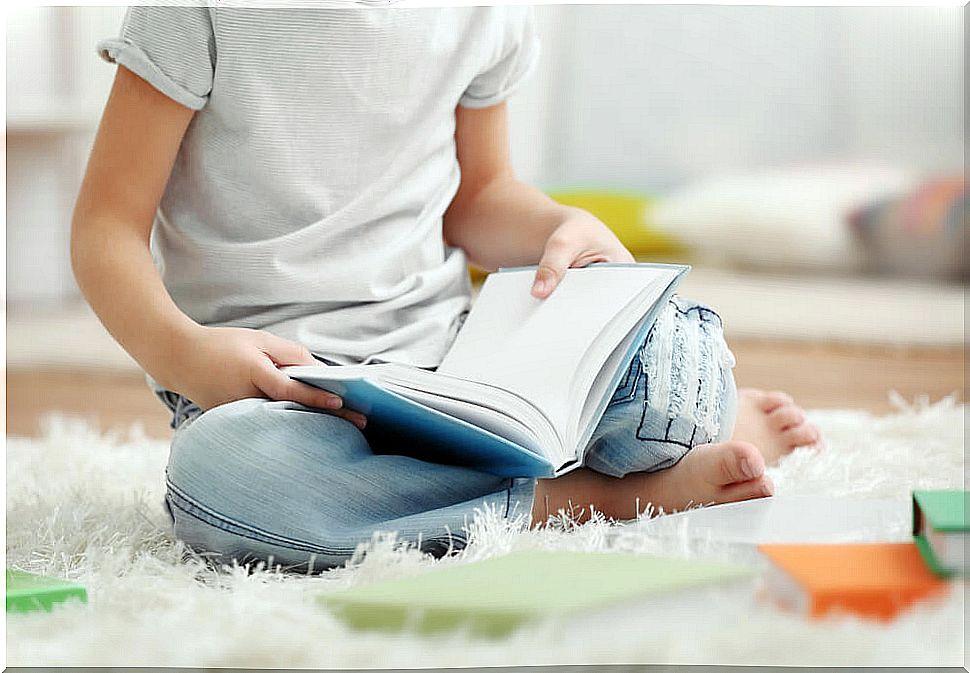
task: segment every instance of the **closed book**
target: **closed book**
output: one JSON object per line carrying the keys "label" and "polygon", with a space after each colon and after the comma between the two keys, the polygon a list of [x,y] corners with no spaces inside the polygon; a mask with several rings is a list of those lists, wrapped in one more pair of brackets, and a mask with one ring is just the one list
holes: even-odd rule
{"label": "closed book", "polygon": [[948,585],[927,568],[917,547],[911,543],[876,543],[872,544],[796,544],[762,545],[758,548],[773,563],[773,570],[766,576],[768,592],[773,599],[783,606],[815,618],[840,613],[850,613],[865,617],[888,620],[916,601],[942,594]]}
{"label": "closed book", "polygon": [[679,601],[689,590],[748,580],[756,574],[752,569],[734,564],[617,553],[595,553],[527,551],[478,562],[431,570],[418,576],[375,583],[321,596],[320,602],[337,617],[354,629],[390,631],[406,630],[426,634],[459,629],[478,637],[501,637],[527,623],[579,613],[592,616],[593,611],[673,596]]}
{"label": "closed book", "polygon": [[914,541],[922,554],[927,565],[937,574],[944,577],[956,574],[968,574],[968,558],[966,551],[970,529],[967,512],[970,507],[970,492],[957,490],[924,490],[914,492],[912,500]]}
{"label": "closed book", "polygon": [[772,497],[696,508],[659,517],[649,518],[614,528],[611,534],[618,536],[640,533],[655,539],[678,540],[700,540],[755,547],[760,544],[785,544],[871,542],[898,542],[908,539],[910,525],[909,498],[880,498],[836,497],[820,495],[776,495]]}
{"label": "closed book", "polygon": [[6,573],[6,612],[50,611],[54,604],[74,598],[87,602],[87,594],[84,587],[61,579],[8,569]]}

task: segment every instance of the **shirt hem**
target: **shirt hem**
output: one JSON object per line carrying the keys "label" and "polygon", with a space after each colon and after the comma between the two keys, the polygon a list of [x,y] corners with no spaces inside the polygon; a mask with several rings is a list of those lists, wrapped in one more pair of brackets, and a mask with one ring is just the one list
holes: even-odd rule
{"label": "shirt hem", "polygon": [[98,52],[102,59],[110,63],[122,65],[147,82],[156,89],[179,104],[194,110],[199,110],[204,107],[207,101],[207,97],[197,95],[188,90],[163,72],[148,56],[141,48],[123,39],[114,38],[100,42],[97,47]]}
{"label": "shirt hem", "polygon": [[495,93],[481,97],[466,92],[459,100],[459,106],[471,109],[480,109],[490,107],[505,101],[528,79],[537,67],[539,60],[539,48],[536,44],[532,59],[524,70],[509,84]]}

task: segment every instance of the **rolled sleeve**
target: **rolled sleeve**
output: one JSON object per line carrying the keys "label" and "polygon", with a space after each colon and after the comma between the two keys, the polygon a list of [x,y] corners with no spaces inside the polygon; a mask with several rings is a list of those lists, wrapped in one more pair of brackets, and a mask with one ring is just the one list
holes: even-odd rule
{"label": "rolled sleeve", "polygon": [[461,106],[469,108],[481,108],[493,106],[504,101],[527,79],[538,63],[540,47],[533,11],[530,7],[502,7],[505,13],[496,46],[489,63],[471,82],[458,102]]}
{"label": "rolled sleeve", "polygon": [[104,40],[97,45],[98,54],[108,62],[122,65],[133,72],[169,98],[191,109],[198,110],[204,107],[212,88],[215,58],[214,39],[209,9],[202,6],[136,6],[127,11],[119,37]]}

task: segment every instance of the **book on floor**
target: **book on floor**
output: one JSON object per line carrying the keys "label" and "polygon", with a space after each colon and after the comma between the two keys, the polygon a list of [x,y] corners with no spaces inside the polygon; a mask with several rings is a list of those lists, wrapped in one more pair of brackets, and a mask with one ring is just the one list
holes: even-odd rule
{"label": "book on floor", "polygon": [[6,569],[6,612],[51,611],[54,604],[74,598],[87,602],[87,594],[84,587],[62,579],[35,574],[13,569]]}
{"label": "book on floor", "polygon": [[642,534],[661,539],[681,539],[710,541],[741,545],[796,543],[898,542],[910,540],[911,505],[908,497],[895,499],[851,497],[776,495],[772,497],[701,507],[660,517],[647,518],[616,528],[614,535]]}
{"label": "book on floor", "polygon": [[926,567],[919,551],[912,542],[898,543],[761,545],[759,549],[774,565],[766,577],[766,588],[769,596],[781,606],[815,618],[844,613],[888,621],[916,601],[942,594],[948,585]]}
{"label": "book on floor", "polygon": [[595,618],[594,611],[672,597],[681,601],[690,591],[750,580],[757,573],[748,567],[729,563],[678,559],[619,553],[591,553],[548,551],[525,551],[483,561],[430,570],[418,576],[385,581],[319,596],[319,601],[338,618],[354,629],[392,631],[406,630],[429,634],[461,629],[474,636],[501,637],[528,623],[578,614]]}
{"label": "book on floor", "polygon": [[541,301],[530,294],[536,267],[508,269],[489,275],[451,348],[436,371],[397,364],[295,366],[282,368],[291,377],[342,396],[347,407],[367,415],[369,433],[390,437],[399,446],[409,446],[423,459],[463,465],[502,476],[545,477],[559,475],[582,464],[582,454],[619,381],[659,313],[689,268],[681,265],[643,264],[599,264],[568,270],[552,295]]}
{"label": "book on floor", "polygon": [[970,535],[970,525],[968,525],[968,509],[970,509],[970,492],[957,490],[922,490],[913,492],[912,501],[912,528],[914,540],[928,566],[937,574],[943,576],[968,573],[968,560],[966,549]]}

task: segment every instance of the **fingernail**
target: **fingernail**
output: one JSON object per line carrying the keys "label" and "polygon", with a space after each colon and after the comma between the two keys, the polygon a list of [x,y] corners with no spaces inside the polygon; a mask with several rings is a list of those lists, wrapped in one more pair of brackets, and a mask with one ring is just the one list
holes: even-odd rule
{"label": "fingernail", "polygon": [[340,398],[333,397],[327,399],[326,404],[327,407],[333,409],[340,409],[343,405],[343,400]]}
{"label": "fingernail", "polygon": [[361,418],[357,420],[356,424],[358,428],[362,430],[366,427],[367,423],[366,418]]}
{"label": "fingernail", "polygon": [[763,484],[762,491],[765,496],[769,496],[773,495],[774,491],[772,484],[768,482]]}
{"label": "fingernail", "polygon": [[543,294],[545,290],[546,285],[546,281],[542,279],[537,279],[534,284],[532,290],[533,294]]}

